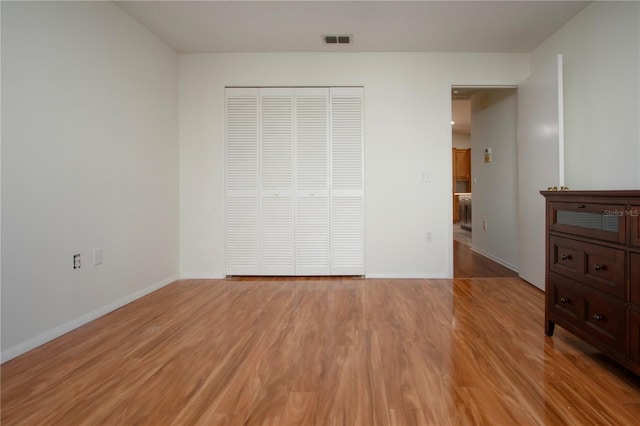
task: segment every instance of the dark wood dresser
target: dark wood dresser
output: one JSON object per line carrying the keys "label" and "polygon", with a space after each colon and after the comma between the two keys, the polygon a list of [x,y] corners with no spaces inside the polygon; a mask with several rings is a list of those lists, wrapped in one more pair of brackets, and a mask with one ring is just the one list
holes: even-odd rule
{"label": "dark wood dresser", "polygon": [[636,374],[640,375],[640,191],[541,191],[546,200],[546,300],[545,319],[546,335],[552,336],[556,324],[573,333]]}

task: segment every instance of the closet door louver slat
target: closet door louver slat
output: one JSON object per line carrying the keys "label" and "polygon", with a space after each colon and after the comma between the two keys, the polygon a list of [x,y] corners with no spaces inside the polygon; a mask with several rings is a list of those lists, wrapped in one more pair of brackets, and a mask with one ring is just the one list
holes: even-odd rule
{"label": "closet door louver slat", "polygon": [[364,274],[364,248],[362,239],[364,233],[362,196],[334,196],[332,199],[332,231],[333,238],[332,259],[332,273],[340,275],[360,275]]}
{"label": "closet door louver slat", "polygon": [[259,269],[258,236],[258,220],[257,197],[232,197],[227,198],[227,274],[256,275],[260,273]]}

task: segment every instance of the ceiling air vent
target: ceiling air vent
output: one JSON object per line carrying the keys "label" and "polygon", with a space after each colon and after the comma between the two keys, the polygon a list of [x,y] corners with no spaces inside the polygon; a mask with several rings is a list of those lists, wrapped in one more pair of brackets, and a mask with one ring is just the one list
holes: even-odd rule
{"label": "ceiling air vent", "polygon": [[340,44],[351,44],[352,36],[350,35],[324,35],[323,38],[325,44],[333,44],[331,45]]}

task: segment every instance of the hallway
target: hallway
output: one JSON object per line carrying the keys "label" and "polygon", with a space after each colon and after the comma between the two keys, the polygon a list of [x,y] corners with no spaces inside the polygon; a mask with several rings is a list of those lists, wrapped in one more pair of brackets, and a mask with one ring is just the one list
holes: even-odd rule
{"label": "hallway", "polygon": [[470,245],[460,241],[462,239],[454,237],[454,278],[477,278],[500,277],[516,277],[519,275],[516,272],[472,250]]}

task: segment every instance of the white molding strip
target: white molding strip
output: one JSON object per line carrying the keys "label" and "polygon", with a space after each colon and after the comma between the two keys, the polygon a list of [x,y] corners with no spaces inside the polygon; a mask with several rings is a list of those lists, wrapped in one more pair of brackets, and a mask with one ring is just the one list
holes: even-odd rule
{"label": "white molding strip", "polygon": [[180,275],[180,279],[224,279],[226,278],[224,274],[210,273],[183,273],[181,274]]}
{"label": "white molding strip", "polygon": [[145,288],[127,296],[79,317],[32,338],[9,349],[2,351],[0,355],[0,361],[3,363],[67,333],[111,312],[169,284],[179,279],[179,275],[175,275]]}
{"label": "white molding strip", "polygon": [[379,279],[451,279],[452,277],[446,274],[442,273],[443,274],[366,274],[364,278]]}
{"label": "white molding strip", "polygon": [[515,272],[518,272],[518,267],[510,264],[488,253],[474,247],[471,247],[471,250],[478,253],[479,254],[484,256]]}

